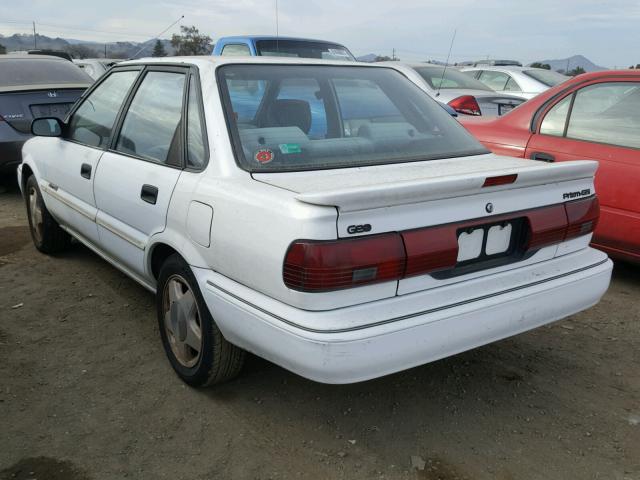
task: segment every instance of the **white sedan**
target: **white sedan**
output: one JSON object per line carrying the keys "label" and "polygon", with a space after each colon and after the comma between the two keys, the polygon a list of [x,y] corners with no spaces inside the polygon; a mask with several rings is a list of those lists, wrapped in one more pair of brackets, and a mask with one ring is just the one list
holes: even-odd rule
{"label": "white sedan", "polygon": [[234,377],[240,370],[247,350],[308,378],[327,383],[348,383],[374,378],[451,355],[555,321],[596,304],[609,285],[612,264],[605,254],[588,247],[599,212],[593,181],[596,162],[579,161],[550,164],[492,155],[430,97],[391,67],[283,58],[176,57],[124,62],[112,68],[77,103],[65,121],[43,118],[33,122],[34,138],[25,144],[19,175],[35,247],[46,254],[65,250],[72,236],[156,295],[157,315],[164,349],[176,373],[191,386],[209,385]]}

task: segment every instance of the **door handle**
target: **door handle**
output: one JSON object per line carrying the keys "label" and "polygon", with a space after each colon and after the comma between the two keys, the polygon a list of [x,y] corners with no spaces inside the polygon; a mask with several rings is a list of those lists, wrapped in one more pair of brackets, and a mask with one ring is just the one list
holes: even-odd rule
{"label": "door handle", "polygon": [[144,184],[142,187],[140,196],[142,200],[150,204],[155,205],[157,201],[158,193],[158,188],[152,185]]}
{"label": "door handle", "polygon": [[92,167],[90,164],[82,163],[80,172],[82,177],[87,179],[91,179]]}
{"label": "door handle", "polygon": [[532,153],[530,159],[534,160],[546,162],[552,163],[550,162],[555,162],[555,158],[553,155],[543,152],[535,152],[533,153]]}

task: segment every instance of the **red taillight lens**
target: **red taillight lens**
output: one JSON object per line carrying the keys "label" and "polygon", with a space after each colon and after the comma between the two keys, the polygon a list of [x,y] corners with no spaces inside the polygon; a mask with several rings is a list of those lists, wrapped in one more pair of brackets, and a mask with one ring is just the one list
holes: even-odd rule
{"label": "red taillight lens", "polygon": [[477,116],[481,115],[481,111],[479,106],[474,96],[468,95],[464,95],[456,98],[447,103],[457,112],[469,115],[473,115]]}
{"label": "red taillight lens", "polygon": [[591,233],[595,230],[599,217],[599,200],[596,196],[589,198],[538,209],[527,213],[530,226],[530,235],[526,250],[534,250],[558,243]]}
{"label": "red taillight lens", "polygon": [[403,275],[406,257],[402,239],[398,233],[385,234],[353,239],[332,241],[296,241],[290,247],[285,258],[283,273],[284,282],[290,288],[302,291],[314,291],[333,290],[386,281],[397,280]]}
{"label": "red taillight lens", "polygon": [[529,222],[530,230],[530,234],[526,250],[536,250],[543,247],[559,243],[563,241],[565,236],[568,223],[564,204],[532,210],[527,215]]}
{"label": "red taillight lens", "polygon": [[592,198],[583,199],[566,203],[565,205],[568,221],[568,226],[565,238],[567,240],[588,234],[594,231],[598,223],[600,210],[598,197],[590,197]]}
{"label": "red taillight lens", "polygon": [[440,227],[434,227],[402,232],[402,237],[404,241],[407,257],[405,276],[412,276],[455,267],[457,261],[458,249],[457,228],[454,224]]}

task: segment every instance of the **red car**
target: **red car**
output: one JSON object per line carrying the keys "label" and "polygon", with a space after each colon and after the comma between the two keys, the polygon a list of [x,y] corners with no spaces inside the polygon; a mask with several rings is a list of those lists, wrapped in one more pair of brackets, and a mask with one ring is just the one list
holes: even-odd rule
{"label": "red car", "polygon": [[461,116],[459,121],[494,153],[549,162],[582,159],[598,160],[600,165],[596,177],[596,188],[601,206],[601,217],[593,238],[593,244],[615,258],[640,263],[640,71],[626,70],[597,72],[580,75],[546,91],[501,117],[487,119]]}

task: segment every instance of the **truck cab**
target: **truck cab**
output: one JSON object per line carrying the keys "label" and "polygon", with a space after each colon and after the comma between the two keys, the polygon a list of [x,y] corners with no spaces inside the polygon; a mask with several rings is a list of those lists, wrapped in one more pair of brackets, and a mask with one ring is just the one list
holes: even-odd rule
{"label": "truck cab", "polygon": [[331,60],[338,60],[355,61],[353,54],[343,45],[333,42],[301,38],[268,36],[233,36],[219,38],[211,55],[218,56],[274,56],[308,58]]}

